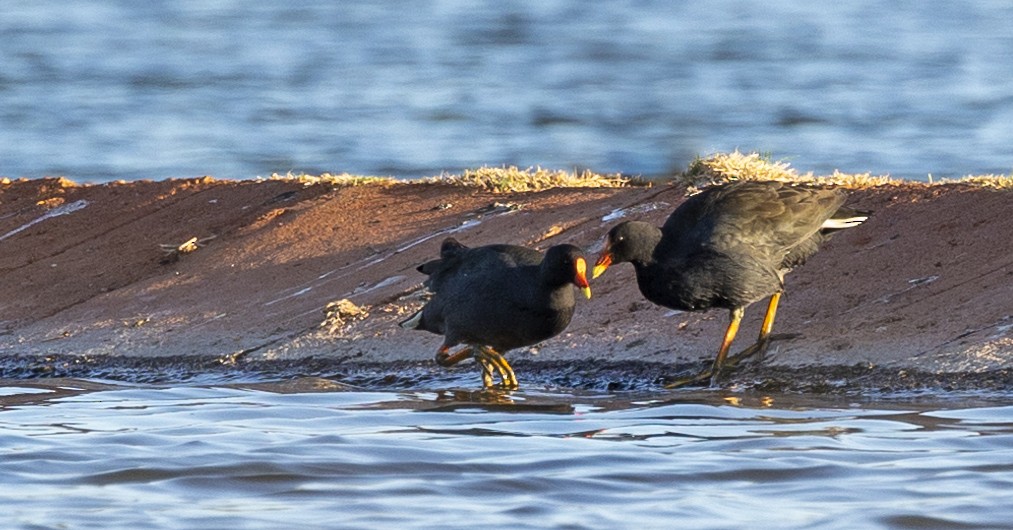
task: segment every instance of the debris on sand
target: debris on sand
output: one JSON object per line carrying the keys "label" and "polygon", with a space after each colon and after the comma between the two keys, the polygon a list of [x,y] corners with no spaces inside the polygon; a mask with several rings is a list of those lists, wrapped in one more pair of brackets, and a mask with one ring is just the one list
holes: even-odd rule
{"label": "debris on sand", "polygon": [[356,321],[360,321],[368,317],[369,315],[367,306],[358,306],[346,298],[331,302],[326,305],[324,309],[325,317],[323,322],[321,322],[320,327],[325,329],[328,334],[334,335],[339,333],[343,327],[352,322]]}
{"label": "debris on sand", "polygon": [[182,255],[194,252],[205,245],[209,241],[215,239],[216,235],[203,238],[193,237],[180,244],[158,244],[164,254],[160,261],[163,264],[169,264],[177,262]]}

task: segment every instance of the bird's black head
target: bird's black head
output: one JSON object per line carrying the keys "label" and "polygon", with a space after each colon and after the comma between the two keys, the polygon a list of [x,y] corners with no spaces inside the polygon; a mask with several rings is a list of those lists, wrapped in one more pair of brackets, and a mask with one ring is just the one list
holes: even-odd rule
{"label": "bird's black head", "polygon": [[612,228],[606,237],[604,248],[596,261],[593,273],[594,279],[602,274],[611,264],[627,262],[646,262],[650,260],[654,250],[661,238],[661,231],[653,225],[639,221],[626,221]]}
{"label": "bird's black head", "polygon": [[550,247],[546,252],[541,265],[543,282],[554,285],[563,285],[567,283],[572,283],[581,289],[587,298],[591,298],[591,291],[586,277],[587,263],[582,250],[573,245],[566,244]]}

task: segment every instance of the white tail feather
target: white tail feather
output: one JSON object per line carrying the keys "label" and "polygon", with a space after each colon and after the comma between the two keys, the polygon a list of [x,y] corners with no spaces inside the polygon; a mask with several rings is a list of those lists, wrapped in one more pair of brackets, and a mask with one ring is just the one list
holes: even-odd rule
{"label": "white tail feather", "polygon": [[421,321],[422,317],[422,310],[419,310],[412,316],[408,319],[401,322],[399,324],[402,328],[409,329],[417,329]]}
{"label": "white tail feather", "polygon": [[833,230],[849,228],[857,226],[868,219],[868,216],[853,216],[853,217],[835,219],[833,218],[829,219],[822,224],[821,228]]}

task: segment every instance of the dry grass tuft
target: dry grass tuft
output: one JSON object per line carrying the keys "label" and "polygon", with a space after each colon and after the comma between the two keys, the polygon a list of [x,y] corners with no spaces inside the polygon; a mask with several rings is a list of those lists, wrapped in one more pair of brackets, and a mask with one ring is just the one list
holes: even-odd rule
{"label": "dry grass tuft", "polygon": [[859,189],[882,186],[925,186],[960,183],[980,187],[1007,190],[1013,190],[1013,175],[992,175],[968,176],[958,179],[945,179],[926,182],[895,179],[888,176],[875,176],[869,173],[849,174],[835,170],[833,174],[824,176],[816,176],[811,173],[800,174],[785,161],[772,161],[770,157],[754,152],[743,154],[737,150],[731,153],[717,153],[704,158],[698,158],[692,162],[684,173],[675,176],[675,180],[684,182],[688,187],[698,187],[738,180],[772,180],[790,182],[832,185],[852,189]]}
{"label": "dry grass tuft", "polygon": [[325,184],[335,186],[353,186],[377,184],[388,185],[410,183],[444,183],[461,186],[482,188],[494,192],[509,192],[538,191],[552,188],[569,187],[620,187],[634,185],[647,185],[643,180],[619,175],[599,175],[588,170],[578,173],[559,170],[549,170],[538,167],[523,170],[512,166],[503,168],[487,167],[466,170],[460,175],[448,174],[415,180],[384,177],[324,173],[318,176],[303,174],[273,174],[269,179],[280,180],[294,180],[308,185]]}
{"label": "dry grass tuft", "polygon": [[799,179],[798,173],[785,162],[773,162],[768,157],[755,152],[744,154],[736,150],[731,153],[717,153],[704,158],[699,157],[692,161],[686,171],[679,176],[688,184],[696,186],[719,183],[737,180],[764,180],[795,181]]}
{"label": "dry grass tuft", "polygon": [[619,187],[643,184],[642,180],[618,175],[599,175],[588,170],[578,173],[559,170],[549,170],[538,167],[521,170],[514,166],[508,167],[485,167],[465,170],[462,175],[446,175],[426,180],[430,182],[443,182],[455,185],[477,187],[496,192],[512,192],[537,191],[554,188],[564,188],[584,187],[588,188]]}
{"label": "dry grass tuft", "polygon": [[832,175],[815,177],[808,174],[804,182],[826,183],[852,189],[858,189],[882,186],[898,186],[908,182],[892,178],[887,175],[875,176],[870,173],[861,173],[855,174],[841,173],[836,169]]}
{"label": "dry grass tuft", "polygon": [[869,173],[859,174],[847,174],[836,171],[830,176],[815,176],[811,173],[800,174],[785,161],[772,161],[769,156],[754,152],[744,154],[737,150],[730,153],[717,153],[704,158],[698,158],[692,162],[686,172],[676,176],[676,180],[681,180],[689,186],[697,187],[739,180],[768,180],[788,182],[828,184],[849,188],[862,188],[886,185],[899,185],[901,181],[885,176],[873,176]]}
{"label": "dry grass tuft", "polygon": [[346,173],[338,174],[324,173],[320,175],[294,174],[290,172],[284,175],[275,173],[270,176],[270,180],[292,180],[303,183],[307,186],[321,184],[330,185],[336,187],[345,187],[378,184],[385,185],[392,185],[403,181],[390,177],[368,176],[353,175]]}
{"label": "dry grass tuft", "polygon": [[1013,190],[1013,175],[1000,175],[988,174],[990,175],[967,176],[957,179],[943,179],[939,181],[934,181],[933,183],[945,184],[954,183],[968,184],[979,187],[990,188],[1000,190]]}
{"label": "dry grass tuft", "polygon": [[[718,153],[695,159],[684,172],[677,175],[672,179],[692,189],[737,180],[768,180],[834,186],[856,189],[884,186],[925,186],[960,183],[972,186],[1002,190],[1013,190],[1013,175],[992,175],[968,176],[958,179],[931,179],[927,182],[896,179],[887,176],[875,176],[870,173],[847,174],[836,170],[831,175],[817,176],[810,172],[801,175],[785,161],[775,161],[768,155],[755,152],[743,153],[737,150],[730,153]],[[637,177],[626,177],[620,174],[598,174],[588,170],[570,172],[562,170],[550,170],[539,167],[520,169],[514,166],[504,167],[484,167],[468,169],[459,175],[450,174],[414,180],[387,177],[324,173],[317,176],[305,174],[273,174],[269,179],[298,181],[308,186],[322,184],[337,187],[369,185],[390,185],[410,183],[443,183],[460,186],[479,188],[498,193],[538,191],[555,188],[611,188],[633,186],[651,186],[650,181]]]}

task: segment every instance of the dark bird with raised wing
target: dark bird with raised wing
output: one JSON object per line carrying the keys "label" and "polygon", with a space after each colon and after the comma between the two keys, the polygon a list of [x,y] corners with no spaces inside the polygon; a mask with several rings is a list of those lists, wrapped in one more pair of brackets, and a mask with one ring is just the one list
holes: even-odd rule
{"label": "dark bird with raised wing", "polygon": [[674,211],[661,228],[639,221],[626,221],[610,229],[593,271],[593,278],[599,277],[612,263],[632,262],[639,289],[646,299],[661,306],[684,311],[702,311],[713,307],[730,310],[730,320],[711,369],[678,384],[709,379],[714,383],[725,365],[730,349],[747,306],[769,295],[770,299],[757,342],[735,356],[733,364],[750,355],[763,355],[768,346],[779,300],[784,290],[784,277],[791,269],[804,263],[833,232],[859,225],[868,218],[868,213],[841,207],[848,196],[843,190],[817,188],[772,181],[738,181],[709,188],[689,198]]}
{"label": "dark bird with raised wing", "polygon": [[[504,388],[518,388],[515,373],[502,354],[509,350],[535,344],[559,334],[569,325],[575,310],[574,284],[590,299],[591,293],[586,276],[587,264],[582,251],[573,245],[556,245],[543,253],[526,247],[500,244],[470,248],[449,237],[441,245],[440,258],[423,264],[416,269],[429,276],[425,283],[433,295],[423,308],[401,324],[403,328],[429,331],[444,336],[444,342],[437,351],[436,360],[441,366],[451,366],[469,357],[474,357],[481,367],[484,387],[492,387],[494,373],[498,374]],[[466,345],[455,353],[449,350],[460,343]]]}

